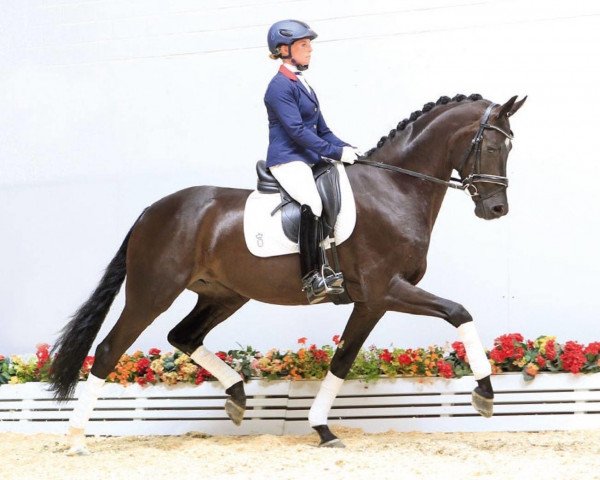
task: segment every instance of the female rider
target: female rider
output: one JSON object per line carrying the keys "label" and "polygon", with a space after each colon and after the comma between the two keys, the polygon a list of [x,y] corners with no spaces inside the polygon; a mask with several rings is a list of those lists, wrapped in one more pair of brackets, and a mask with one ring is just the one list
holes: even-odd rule
{"label": "female rider", "polygon": [[312,51],[311,41],[318,36],[306,23],[296,20],[283,20],[271,25],[268,34],[268,44],[272,59],[282,59],[282,65],[269,84],[264,99],[269,119],[269,144],[266,165],[281,185],[301,206],[299,242],[302,282],[309,303],[317,303],[324,299],[329,288],[342,293],[342,274],[322,276],[319,247],[321,239],[319,233],[319,222],[322,211],[322,203],[314,181],[311,167],[326,158],[352,164],[360,154],[358,150],[335,136],[327,126],[321,113],[318,100],[314,91],[303,76],[309,65]]}

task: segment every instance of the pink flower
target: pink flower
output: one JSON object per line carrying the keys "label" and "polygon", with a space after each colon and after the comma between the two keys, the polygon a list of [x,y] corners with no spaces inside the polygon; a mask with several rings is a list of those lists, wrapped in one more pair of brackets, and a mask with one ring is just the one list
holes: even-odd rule
{"label": "pink flower", "polygon": [[340,341],[340,336],[338,335],[334,335],[332,339],[332,340],[335,345],[339,345]]}
{"label": "pink flower", "polygon": [[151,356],[159,356],[161,352],[161,350],[157,348],[151,348],[148,353]]}

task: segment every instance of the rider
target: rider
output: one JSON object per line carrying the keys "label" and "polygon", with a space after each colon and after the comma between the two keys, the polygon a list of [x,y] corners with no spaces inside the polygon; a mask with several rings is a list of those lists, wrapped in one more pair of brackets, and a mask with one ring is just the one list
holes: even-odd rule
{"label": "rider", "polygon": [[307,82],[303,74],[309,67],[312,49],[311,41],[318,36],[305,22],[290,19],[277,22],[270,27],[268,34],[268,45],[272,59],[281,59],[282,63],[278,72],[269,83],[264,99],[267,110],[269,123],[269,144],[266,163],[270,171],[282,186],[301,206],[299,241],[302,283],[310,304],[324,300],[328,287],[343,293],[341,286],[343,279],[342,274],[323,275],[319,244],[321,240],[319,221],[322,213],[322,203],[314,181],[311,167],[322,161],[323,157],[352,164],[360,154],[358,150],[334,135],[325,123],[316,94]]}

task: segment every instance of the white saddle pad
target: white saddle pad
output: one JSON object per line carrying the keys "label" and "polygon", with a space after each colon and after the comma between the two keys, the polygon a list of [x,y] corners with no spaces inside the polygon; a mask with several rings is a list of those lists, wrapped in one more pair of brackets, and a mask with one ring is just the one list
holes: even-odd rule
{"label": "white saddle pad", "polygon": [[[255,190],[251,193],[246,202],[244,216],[244,233],[247,246],[252,254],[261,257],[267,257],[297,253],[299,252],[298,244],[291,241],[284,234],[281,222],[281,209],[271,216],[271,212],[280,204],[281,198],[279,194],[264,194]],[[334,166],[338,169],[341,195],[341,209],[335,225],[335,244],[339,245],[349,238],[354,228],[356,221],[356,208],[351,186],[344,167],[342,163],[336,161]],[[324,240],[323,244],[325,248],[329,248],[330,238]]]}

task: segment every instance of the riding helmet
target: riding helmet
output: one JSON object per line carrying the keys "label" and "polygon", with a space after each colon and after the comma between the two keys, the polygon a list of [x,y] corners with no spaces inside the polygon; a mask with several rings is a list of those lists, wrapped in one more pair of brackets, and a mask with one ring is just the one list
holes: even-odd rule
{"label": "riding helmet", "polygon": [[268,46],[272,55],[279,55],[279,45],[290,45],[296,41],[305,38],[314,39],[319,35],[310,28],[308,24],[298,20],[289,19],[276,22],[270,28],[268,34]]}

